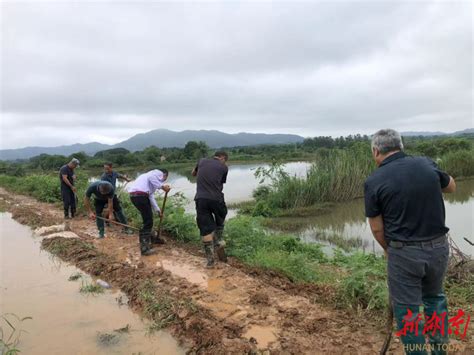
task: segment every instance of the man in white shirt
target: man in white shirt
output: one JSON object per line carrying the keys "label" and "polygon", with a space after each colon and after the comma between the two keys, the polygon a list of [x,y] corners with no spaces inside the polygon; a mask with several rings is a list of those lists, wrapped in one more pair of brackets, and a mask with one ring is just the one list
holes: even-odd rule
{"label": "man in white shirt", "polygon": [[162,213],[154,197],[155,190],[161,189],[166,192],[170,190],[170,186],[164,184],[168,177],[168,172],[165,168],[160,170],[155,169],[141,175],[135,180],[131,182],[127,188],[132,203],[139,211],[142,217],[143,225],[139,232],[140,250],[142,255],[149,255],[154,252],[151,248],[153,221],[153,211],[159,215]]}

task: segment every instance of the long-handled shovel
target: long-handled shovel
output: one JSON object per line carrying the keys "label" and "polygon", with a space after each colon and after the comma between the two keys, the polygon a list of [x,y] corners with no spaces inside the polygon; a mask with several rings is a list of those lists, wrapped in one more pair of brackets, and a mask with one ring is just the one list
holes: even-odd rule
{"label": "long-handled shovel", "polygon": [[168,191],[165,191],[164,199],[162,207],[157,231],[153,241],[153,243],[157,244],[160,243],[160,239],[162,226],[162,223],[164,215],[165,209],[168,193]]}
{"label": "long-handled shovel", "polygon": [[114,220],[105,218],[100,216],[96,216],[96,218],[103,220],[107,222],[115,224],[123,227],[132,229],[137,230],[139,230],[140,229],[129,225],[118,222]]}

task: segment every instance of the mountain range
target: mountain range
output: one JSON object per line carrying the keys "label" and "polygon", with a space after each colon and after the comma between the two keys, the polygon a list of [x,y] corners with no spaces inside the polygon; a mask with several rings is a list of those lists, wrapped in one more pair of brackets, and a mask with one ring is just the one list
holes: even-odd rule
{"label": "mountain range", "polygon": [[305,139],[299,135],[285,134],[238,133],[236,134],[230,134],[214,130],[187,130],[179,132],[163,129],[158,129],[135,135],[128,139],[114,145],[109,145],[96,142],[81,144],[66,145],[54,147],[28,147],[16,149],[10,149],[0,150],[0,160],[6,160],[27,159],[41,154],[60,155],[69,155],[77,152],[82,151],[91,156],[101,150],[116,148],[123,148],[133,151],[138,151],[150,146],[165,147],[175,147],[182,148],[190,141],[204,141],[209,147],[214,148],[257,145],[266,144],[281,144],[301,142]]}
{"label": "mountain range", "polygon": [[[153,145],[161,148],[166,147],[184,147],[188,141],[205,141],[209,147],[214,148],[257,145],[268,144],[284,144],[302,142],[305,138],[299,135],[285,134],[239,133],[235,134],[230,134],[214,130],[187,130],[178,132],[165,129],[157,129],[148,132],[135,135],[128,139],[114,145],[103,144],[96,142],[81,144],[66,145],[54,147],[28,147],[16,149],[10,149],[0,150],[0,160],[6,160],[27,159],[41,154],[60,155],[70,155],[74,153],[82,151],[91,156],[101,150],[116,148],[125,148],[131,151],[137,151]],[[465,134],[474,134],[474,128],[469,128],[464,130],[451,133],[437,132],[402,132],[402,136],[457,136]]]}

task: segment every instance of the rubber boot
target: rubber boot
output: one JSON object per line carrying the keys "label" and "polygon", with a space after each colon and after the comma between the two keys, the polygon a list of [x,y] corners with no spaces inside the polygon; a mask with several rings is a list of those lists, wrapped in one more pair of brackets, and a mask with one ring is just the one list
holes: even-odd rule
{"label": "rubber boot", "polygon": [[435,332],[431,331],[427,332],[431,350],[431,355],[447,355],[446,346],[443,351],[443,344],[448,344],[449,340],[448,333],[448,311],[446,298],[443,292],[439,294],[428,296],[423,297],[424,309],[425,316],[429,321],[433,316],[438,318],[442,321],[439,322],[444,326],[442,330],[437,329]]}
{"label": "rubber boot", "polygon": [[[406,332],[406,335],[401,335],[400,337],[404,347],[405,354],[410,355],[428,355],[427,347],[423,333],[423,320],[417,320],[419,313],[419,306],[409,305],[403,305],[393,304],[394,316],[396,320],[398,330],[406,329],[408,324],[414,324],[413,328],[409,328]],[[412,311],[412,318],[407,319],[408,310]],[[416,331],[416,324],[418,324],[418,328]]]}
{"label": "rubber boot", "polygon": [[213,242],[204,242],[203,244],[206,257],[207,261],[207,263],[206,267],[211,268],[215,265],[214,255],[214,251]]}
{"label": "rubber boot", "polygon": [[149,231],[140,231],[139,233],[139,237],[140,249],[141,255],[149,255],[152,253],[151,250],[151,235]]}
{"label": "rubber boot", "polygon": [[223,240],[223,236],[224,228],[222,227],[217,227],[214,233],[213,243],[214,249],[216,253],[219,260],[223,262],[227,262],[227,257],[225,249],[225,241]]}

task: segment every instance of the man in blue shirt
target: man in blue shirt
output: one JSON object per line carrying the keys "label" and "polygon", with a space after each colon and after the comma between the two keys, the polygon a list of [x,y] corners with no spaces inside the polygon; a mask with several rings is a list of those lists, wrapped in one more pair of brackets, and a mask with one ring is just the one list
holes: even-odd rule
{"label": "man in blue shirt", "polygon": [[[111,183],[115,191],[117,190],[116,185],[117,179],[126,180],[124,181],[130,182],[131,180],[125,175],[118,173],[113,170],[113,163],[104,163],[104,172],[101,177],[101,181],[107,181]],[[127,219],[123,212],[123,210],[121,206],[120,201],[116,193],[115,192],[113,199],[113,205],[114,215],[117,221],[123,224],[127,224]],[[130,229],[125,227],[122,231],[128,234],[133,234],[133,231]]]}
{"label": "man in blue shirt", "polygon": [[[104,225],[104,220],[96,217],[102,217],[102,213],[105,206],[107,203],[108,207],[107,218],[111,219],[113,215],[113,198],[115,190],[110,182],[102,181],[94,181],[87,189],[85,195],[84,204],[89,213],[89,217],[96,220],[96,224],[98,228],[99,232],[99,238],[104,238],[105,234]],[[95,213],[93,212],[91,206],[90,201],[92,194],[94,197]]]}
{"label": "man in blue shirt", "polygon": [[[388,283],[390,296],[398,328],[402,329],[405,321],[416,320],[420,312],[420,305],[424,306],[425,317],[447,315],[447,304],[443,286],[449,255],[449,246],[446,234],[449,230],[445,224],[445,211],[442,193],[454,192],[456,188],[454,179],[444,172],[429,158],[409,156],[403,152],[403,144],[399,133],[391,129],[385,129],[375,133],[372,139],[372,155],[378,167],[365,181],[365,209],[373,235],[384,250],[388,258]],[[410,352],[409,349],[421,349],[426,342],[421,330],[417,332],[409,332],[401,337],[408,354],[426,354],[425,351]],[[448,342],[447,320],[443,330],[428,336],[433,354],[445,354],[442,346]],[[407,315],[412,314],[411,319]]]}

